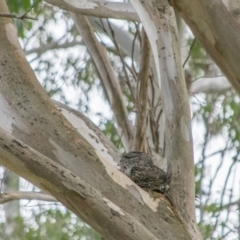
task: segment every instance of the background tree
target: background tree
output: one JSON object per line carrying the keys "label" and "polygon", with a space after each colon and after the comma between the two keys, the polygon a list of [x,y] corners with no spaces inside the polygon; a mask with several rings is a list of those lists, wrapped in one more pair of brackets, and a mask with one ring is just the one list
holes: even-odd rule
{"label": "background tree", "polygon": [[[13,54],[14,50],[5,40],[1,50],[4,81],[2,89],[4,98],[1,115],[2,127],[10,133],[14,139],[5,139],[1,154],[1,163],[48,192],[101,233],[105,238],[123,239],[123,228],[129,239],[139,239],[138,233],[145,239],[165,237],[169,239],[178,239],[181,234],[188,240],[187,230],[193,240],[200,237],[192,230],[196,228],[189,223],[189,219],[194,220],[194,203],[192,171],[191,141],[186,142],[188,121],[186,92],[174,26],[168,19],[175,19],[166,2],[161,4],[153,2],[153,9],[141,8],[138,2],[132,2],[134,8],[128,3],[111,3],[97,4],[96,9],[92,10],[93,2],[88,2],[88,9],[81,10],[81,1],[79,6],[61,1],[48,1],[70,11],[77,29],[68,14],[61,13],[50,5],[35,7],[40,15],[38,23],[28,22],[17,22],[26,53],[45,90],[55,98],[78,108],[92,117],[91,94],[101,86],[115,118],[104,119],[104,113],[98,112],[97,123],[121,151],[135,149],[150,152],[156,163],[166,169],[166,159],[171,163],[173,175],[170,192],[174,205],[167,208],[162,196],[154,200],[138,188],[108,164],[106,160],[118,162],[119,154],[98,129],[79,113],[56,103],[62,112],[85,139],[79,141],[79,136],[55,109],[34,79],[26,64],[20,63],[18,55],[13,55],[8,59],[5,52]],[[178,19],[179,40],[180,46],[190,46],[190,54],[183,47],[182,54],[182,61],[186,68],[185,60],[190,56],[188,70],[191,74],[185,73],[185,78],[192,80],[202,75],[206,78],[188,83],[189,93],[193,108],[194,123],[206,128],[204,138],[196,138],[196,144],[202,145],[201,155],[196,152],[200,160],[195,166],[196,190],[199,199],[196,203],[200,227],[204,239],[238,238],[238,221],[226,221],[238,217],[235,210],[240,198],[236,194],[236,168],[239,161],[238,154],[237,108],[238,97],[225,90],[231,88],[226,83],[222,89],[216,81],[227,81],[220,71],[196,42],[187,45],[183,21]],[[178,9],[203,45],[227,75],[230,81],[234,81],[234,70],[215,59],[214,55],[219,57],[227,49],[219,28],[199,17],[210,9],[211,1],[203,4],[196,1],[190,4],[194,16],[185,11],[184,3],[171,3]],[[125,31],[108,21],[82,17],[79,13],[101,17],[114,17],[127,19],[136,23],[125,22]],[[218,175],[232,157],[225,184],[219,198],[214,187],[219,180]],[[207,35],[207,41],[201,37],[203,22],[210,28],[209,32],[213,33],[218,47],[212,47],[211,35]],[[209,168],[208,163],[212,156],[221,156],[214,161],[219,161],[216,171],[211,169],[211,174],[205,175]],[[214,152],[208,146],[221,137],[227,140]],[[139,18],[142,22],[154,51],[152,58],[145,33],[140,31]],[[38,232],[29,224],[29,235],[47,233],[46,229]],[[62,26],[63,33],[53,32],[53,21]],[[80,232],[67,230],[63,227],[70,236],[81,236]],[[35,195],[36,199],[50,200],[46,194]],[[95,162],[96,156],[92,148],[86,144],[86,139],[94,148],[100,161]],[[74,98],[70,98],[66,92],[73,94],[72,85],[77,89]],[[71,179],[72,174],[84,179],[86,184],[78,180]],[[10,195],[2,195],[2,202],[13,199]],[[1,26],[9,26],[9,20],[3,17]],[[27,3],[25,9],[15,8],[22,14],[31,6]],[[222,16],[218,8],[214,8],[215,18]],[[15,193],[15,198],[25,198],[23,193]],[[161,28],[157,36],[152,24]],[[140,226],[139,231],[128,231],[129,225],[136,229]],[[110,230],[109,218],[116,220]],[[194,94],[212,90],[213,94]],[[176,85],[172,85],[173,76],[177,76]],[[128,119],[135,120],[135,130]],[[92,26],[97,30],[97,36],[93,34]],[[18,165],[16,160],[24,162],[24,166]],[[149,19],[147,12],[151,12],[152,23]],[[149,215],[147,222],[141,217]],[[9,2],[12,12],[15,5]],[[84,190],[79,189],[79,184],[85,186]],[[230,15],[233,10],[226,6]],[[56,167],[61,174],[56,176]],[[84,45],[86,45],[92,59],[88,54]],[[67,171],[63,166],[72,172],[69,176]],[[34,196],[24,195],[31,200]],[[102,46],[108,50],[108,57]],[[124,11],[125,6],[131,14]],[[232,186],[227,183],[232,179]],[[170,207],[174,214],[168,212]],[[137,9],[139,16],[133,11]],[[117,196],[125,196],[124,200]],[[64,48],[70,49],[63,53]],[[148,84],[147,96],[145,90]],[[41,221],[36,221],[40,227]],[[132,223],[126,226],[124,222]],[[54,161],[62,165],[55,165]],[[175,113],[172,117],[172,108]],[[89,187],[93,189],[88,193]],[[106,168],[101,165],[101,160]],[[121,206],[120,210],[115,205]],[[63,214],[62,210],[57,213]]]}

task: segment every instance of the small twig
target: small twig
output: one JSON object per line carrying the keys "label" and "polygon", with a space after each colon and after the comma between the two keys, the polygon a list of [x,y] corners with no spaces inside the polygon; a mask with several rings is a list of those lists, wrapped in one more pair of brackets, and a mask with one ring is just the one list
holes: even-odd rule
{"label": "small twig", "polygon": [[125,74],[126,79],[126,83],[128,86],[133,99],[135,102],[135,99],[134,92],[133,92],[129,77],[128,76],[126,69],[126,66],[123,58],[119,47],[117,41],[116,41],[114,32],[108,19],[107,20],[107,21],[110,31],[112,39],[113,42],[117,51],[123,66],[123,70]]}
{"label": "small twig", "polygon": [[21,199],[33,200],[46,201],[57,202],[57,200],[52,196],[42,192],[35,192],[17,191],[13,191],[15,192],[1,193],[0,194],[0,205],[2,204],[16,200],[23,200]]}
{"label": "small twig", "polygon": [[81,35],[83,40],[85,43],[94,62],[100,76],[101,81],[108,98],[109,102],[112,107],[114,114],[118,127],[118,132],[123,131],[123,143],[124,147],[128,150],[132,143],[133,135],[133,131],[132,126],[128,118],[128,111],[125,105],[122,90],[118,80],[115,73],[107,55],[106,49],[101,45],[96,37],[92,28],[89,22],[86,17],[77,14],[71,13],[73,17],[77,27]]}
{"label": "small twig", "polygon": [[32,5],[21,17],[21,19],[25,18],[30,11],[31,11],[34,6]]}
{"label": "small twig", "polygon": [[20,15],[21,16],[14,14],[10,14],[0,13],[0,17],[15,18],[22,20],[25,19],[37,20],[38,19],[30,16],[26,16]]}
{"label": "small twig", "polygon": [[135,79],[136,83],[137,81],[137,73],[134,69],[133,67],[134,65],[133,63],[130,67],[128,64],[129,63],[125,63],[126,68],[129,70],[132,75],[133,79]]}
{"label": "small twig", "polygon": [[183,64],[183,68],[184,68],[186,64],[190,57],[191,53],[192,50],[196,41],[196,39],[195,37],[190,47],[189,53],[186,59]]}
{"label": "small twig", "polygon": [[[138,35],[139,37],[139,24],[135,23],[136,31],[136,33],[135,33],[132,45],[132,49],[131,56],[133,69],[135,73],[136,76],[137,74],[137,72],[135,68],[134,61],[134,51],[135,47],[134,49],[135,43],[136,42]],[[141,38],[139,38],[140,40],[141,41]],[[141,44],[141,42],[139,43]]]}
{"label": "small twig", "polygon": [[22,20],[24,19],[37,20],[38,20],[37,18],[33,17],[27,15],[33,7],[32,5],[24,14],[20,15],[8,13],[0,13],[0,17],[15,18]]}

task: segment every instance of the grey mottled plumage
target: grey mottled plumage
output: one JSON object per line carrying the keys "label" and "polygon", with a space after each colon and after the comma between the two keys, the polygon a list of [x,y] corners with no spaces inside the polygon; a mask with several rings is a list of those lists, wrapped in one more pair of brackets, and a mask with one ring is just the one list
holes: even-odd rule
{"label": "grey mottled plumage", "polygon": [[146,190],[156,191],[164,193],[167,192],[168,188],[169,179],[168,175],[164,171],[153,164],[153,161],[150,155],[142,152],[133,151],[123,155],[120,161],[120,165],[121,171],[129,177],[134,182],[142,188]]}

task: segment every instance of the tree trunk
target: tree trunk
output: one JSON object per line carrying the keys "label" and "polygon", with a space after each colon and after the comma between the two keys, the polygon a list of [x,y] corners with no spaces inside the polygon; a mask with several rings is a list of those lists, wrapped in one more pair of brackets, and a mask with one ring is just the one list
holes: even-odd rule
{"label": "tree trunk", "polygon": [[[1,100],[0,115],[0,163],[10,169],[53,196],[107,239],[170,239],[201,239],[196,226],[194,208],[194,185],[189,107],[178,48],[174,27],[168,19],[172,19],[173,15],[168,5],[165,13],[158,11],[157,2],[153,2],[154,9],[150,9],[146,6],[136,3],[135,8],[141,10],[137,13],[144,21],[144,16],[151,17],[155,26],[159,27],[159,32],[151,32],[151,21],[144,25],[153,49],[157,51],[155,57],[155,62],[158,69],[158,79],[162,89],[163,104],[166,123],[167,145],[167,157],[172,167],[171,200],[160,194],[154,199],[117,169],[120,155],[113,145],[88,119],[77,112],[61,104],[54,105],[42,88],[36,78],[26,59],[18,41],[15,29],[10,19],[0,17],[0,96]],[[0,0],[0,8],[4,13],[8,12],[5,2]],[[166,51],[166,47],[170,52],[170,58]]]}

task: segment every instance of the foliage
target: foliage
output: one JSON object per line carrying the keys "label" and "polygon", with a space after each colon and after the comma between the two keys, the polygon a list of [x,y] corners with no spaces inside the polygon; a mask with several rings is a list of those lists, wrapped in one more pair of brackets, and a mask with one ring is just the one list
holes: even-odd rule
{"label": "foliage", "polygon": [[32,6],[34,6],[36,10],[38,10],[39,2],[40,4],[41,0],[8,0],[7,2],[10,12],[19,13],[26,11]]}
{"label": "foliage", "polygon": [[[196,186],[196,203],[198,211],[199,223],[199,227],[203,235],[204,239],[221,239],[222,236],[229,237],[226,239],[238,239],[233,236],[236,234],[236,224],[237,216],[235,210],[236,210],[239,196],[236,195],[238,188],[236,184],[237,177],[234,173],[237,169],[240,161],[239,154],[239,131],[237,117],[239,114],[239,107],[238,107],[239,98],[232,90],[223,94],[208,94],[204,96],[200,96],[196,99],[199,103],[198,108],[193,114],[194,118],[199,124],[204,123],[204,136],[200,144],[200,153],[195,166]],[[219,144],[214,144],[215,140]],[[219,189],[219,185],[223,186]]]}
{"label": "foliage", "polygon": [[114,125],[114,120],[112,119],[110,120],[102,120],[100,124],[100,128],[103,132],[113,143],[122,153],[124,150],[121,140],[121,136],[119,136]]}
{"label": "foliage", "polygon": [[190,47],[191,45],[191,50],[190,55],[191,57],[189,61],[189,65],[191,69],[191,72],[194,73],[194,76],[197,76],[203,72],[201,71],[205,71],[206,66],[205,61],[206,63],[206,54],[204,50],[201,46],[199,42],[194,38],[189,38],[187,43]]}
{"label": "foliage", "polygon": [[[6,240],[14,239],[15,240],[21,240],[23,239],[28,240],[32,239],[39,240],[43,239],[60,240],[66,240],[70,239],[79,240],[103,240],[103,238],[91,228],[87,225],[81,221],[69,211],[61,207],[53,207],[46,209],[46,207],[40,207],[41,212],[34,211],[32,207],[31,216],[25,217],[21,215],[12,220],[15,222],[15,227],[13,232],[11,236],[7,236],[4,231],[0,231],[0,238]],[[0,223],[0,229],[7,229],[4,223]]]}
{"label": "foliage", "polygon": [[[35,18],[36,17],[38,16],[42,13],[42,9],[38,7],[41,1],[42,0],[8,0],[7,2],[9,9],[10,12],[12,13],[16,13],[20,15],[21,15],[28,11],[32,6],[34,10],[30,11],[30,14],[33,13]],[[24,38],[25,32],[27,30],[31,30],[33,26],[33,22],[30,20],[25,20],[21,21],[13,19],[14,22],[18,29],[18,33],[21,38]]]}

